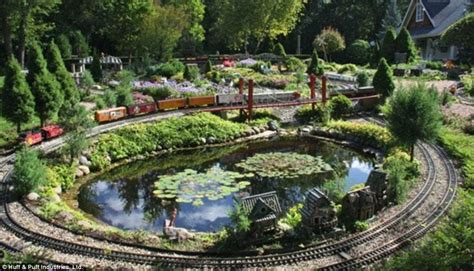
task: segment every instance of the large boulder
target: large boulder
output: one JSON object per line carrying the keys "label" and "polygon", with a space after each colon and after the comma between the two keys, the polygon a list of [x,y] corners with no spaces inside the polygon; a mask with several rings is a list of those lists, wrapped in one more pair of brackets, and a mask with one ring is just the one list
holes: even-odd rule
{"label": "large boulder", "polygon": [[90,174],[90,170],[88,166],[81,165],[77,167],[79,168],[78,169],[84,173],[84,175],[86,175]]}
{"label": "large boulder", "polygon": [[179,241],[178,242],[194,239],[195,235],[184,228],[172,227],[164,227],[163,230],[164,235],[171,239],[175,239]]}
{"label": "large boulder", "polygon": [[59,194],[58,195],[62,193],[62,189],[61,186],[59,186],[54,188],[53,187],[53,191],[55,194]]}
{"label": "large boulder", "polygon": [[87,167],[91,166],[91,162],[87,159],[87,157],[82,155],[81,157],[80,155],[79,161],[80,165],[89,166]]}
{"label": "large boulder", "polygon": [[76,172],[75,174],[76,178],[80,178],[80,177],[84,176],[84,172],[82,171],[78,168],[77,167]]}

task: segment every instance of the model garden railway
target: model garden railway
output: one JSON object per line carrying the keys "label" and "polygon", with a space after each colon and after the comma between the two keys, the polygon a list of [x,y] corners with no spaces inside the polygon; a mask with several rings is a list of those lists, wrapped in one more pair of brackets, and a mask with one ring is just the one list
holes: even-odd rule
{"label": "model garden railway", "polygon": [[[39,245],[67,253],[78,254],[94,257],[129,262],[152,265],[160,265],[170,267],[205,267],[228,268],[261,267],[292,264],[297,262],[310,260],[330,255],[333,255],[341,251],[345,251],[359,244],[372,240],[377,236],[383,233],[386,229],[399,223],[410,215],[427,197],[436,179],[436,169],[429,153],[429,148],[421,144],[421,151],[428,164],[428,177],[424,185],[421,193],[400,212],[390,219],[362,233],[338,242],[328,245],[317,245],[300,250],[282,253],[258,256],[254,257],[235,257],[223,254],[221,257],[207,256],[200,253],[187,253],[184,256],[174,252],[167,253],[147,254],[137,254],[113,251],[105,251],[102,249],[66,242],[47,236],[32,232],[22,227],[16,222],[9,212],[8,204],[4,201],[1,207],[1,221],[3,225],[16,235]],[[125,125],[126,121],[122,123],[116,123],[99,127],[92,133],[97,133]],[[46,150],[55,149],[61,145],[61,139],[56,142],[51,142],[48,147],[44,146]],[[431,151],[439,152],[439,150],[431,148]],[[4,186],[3,194],[8,194]],[[449,207],[450,200],[444,204]]]}

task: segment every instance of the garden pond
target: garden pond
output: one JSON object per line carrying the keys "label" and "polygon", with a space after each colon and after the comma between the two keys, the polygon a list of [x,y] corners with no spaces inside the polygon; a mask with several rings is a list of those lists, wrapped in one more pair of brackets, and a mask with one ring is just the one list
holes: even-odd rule
{"label": "garden pond", "polygon": [[[373,167],[373,159],[356,151],[335,144],[312,139],[276,138],[272,140],[248,143],[229,146],[176,152],[141,161],[134,162],[114,169],[89,181],[79,188],[78,200],[79,208],[101,221],[116,227],[127,230],[138,230],[161,231],[165,219],[169,219],[174,213],[176,226],[202,232],[215,232],[230,224],[229,212],[233,210],[236,200],[245,196],[272,191],[276,191],[284,211],[304,200],[304,191],[314,187],[320,187],[333,200],[337,202],[354,185],[366,182],[369,174]],[[247,160],[251,166],[263,161],[263,168],[279,171],[271,174],[254,174],[245,170],[250,168],[241,164]],[[284,154],[289,155],[290,162],[281,166],[297,171],[288,176],[277,172],[287,172],[277,167],[266,167],[265,164],[285,162]],[[313,170],[307,170],[309,166],[319,167],[323,172],[317,173]],[[298,171],[311,174],[298,176]],[[266,154],[274,160],[265,161]]]}

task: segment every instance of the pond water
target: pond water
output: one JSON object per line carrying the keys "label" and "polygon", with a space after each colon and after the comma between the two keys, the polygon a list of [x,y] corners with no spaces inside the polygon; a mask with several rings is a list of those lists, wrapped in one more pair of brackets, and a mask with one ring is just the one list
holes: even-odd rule
{"label": "pond water", "polygon": [[[233,208],[234,200],[244,196],[273,191],[277,192],[282,209],[285,210],[304,200],[304,191],[314,187],[320,187],[332,199],[336,201],[355,184],[364,183],[373,167],[373,159],[352,150],[330,143],[312,140],[279,138],[272,140],[224,147],[204,149],[175,153],[132,163],[110,171],[81,186],[78,196],[79,207],[99,220],[116,227],[128,230],[139,230],[162,231],[164,219],[170,219],[171,213],[176,213],[175,226],[202,232],[218,231],[231,223],[228,214]],[[286,180],[258,180],[251,178],[244,179],[252,183],[248,186],[221,198],[212,200],[202,196],[199,205],[188,202],[178,202],[173,199],[162,199],[154,195],[155,183],[160,176],[174,174],[190,169],[200,172],[205,172],[210,169],[239,171],[235,164],[258,153],[268,152],[293,152],[319,156],[334,169],[333,173],[315,177]],[[188,185],[186,189],[199,189]]]}

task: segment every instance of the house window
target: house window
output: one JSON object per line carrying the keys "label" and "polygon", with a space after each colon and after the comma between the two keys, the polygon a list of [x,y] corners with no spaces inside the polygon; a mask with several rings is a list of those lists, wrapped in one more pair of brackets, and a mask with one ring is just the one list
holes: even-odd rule
{"label": "house window", "polygon": [[420,22],[424,20],[424,10],[423,5],[419,2],[416,7],[416,22]]}

